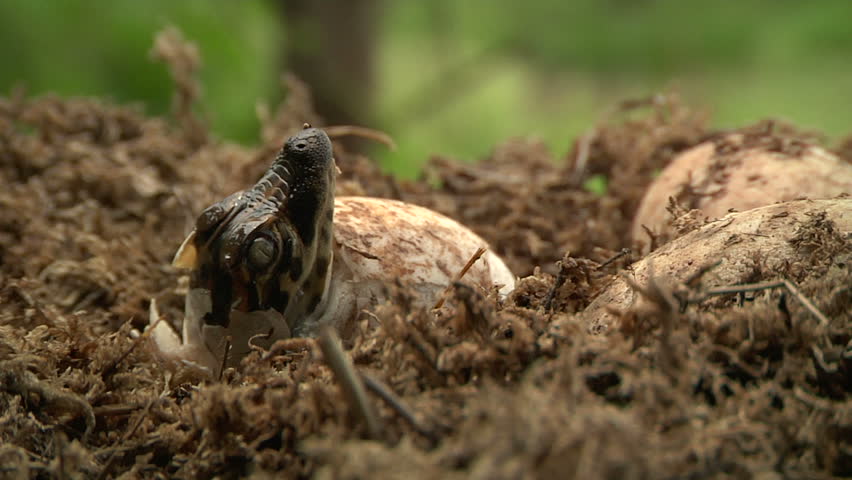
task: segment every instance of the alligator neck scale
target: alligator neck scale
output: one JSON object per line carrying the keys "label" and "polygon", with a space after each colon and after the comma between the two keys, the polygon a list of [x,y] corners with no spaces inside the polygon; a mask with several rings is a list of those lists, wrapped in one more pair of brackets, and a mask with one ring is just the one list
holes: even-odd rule
{"label": "alligator neck scale", "polygon": [[195,229],[176,255],[174,265],[191,269],[190,290],[209,297],[209,305],[203,308],[202,324],[230,329],[232,312],[276,311],[284,317],[290,330],[297,328],[301,320],[321,307],[329,280],[332,258],[334,179],[335,169],[330,140],[321,129],[306,128],[287,141],[270,168],[255,185],[207,208],[198,218]]}

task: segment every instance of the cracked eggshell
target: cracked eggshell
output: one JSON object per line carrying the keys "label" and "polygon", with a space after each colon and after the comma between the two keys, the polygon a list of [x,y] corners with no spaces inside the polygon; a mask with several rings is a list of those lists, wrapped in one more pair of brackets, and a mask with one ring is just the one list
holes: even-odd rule
{"label": "cracked eggshell", "polygon": [[[334,225],[336,248],[334,265],[336,276],[358,282],[392,283],[398,281],[416,288],[424,304],[432,304],[480,247],[488,248],[487,242],[467,228],[447,217],[422,207],[394,200],[363,197],[337,197],[335,204]],[[515,278],[503,261],[489,249],[464,276],[464,281],[486,289],[499,284],[501,294],[506,294],[514,288]]]}
{"label": "cracked eggshell", "polygon": [[742,134],[731,134],[720,140],[705,142],[683,153],[674,159],[651,185],[641,202],[633,222],[632,237],[634,242],[648,243],[648,237],[642,226],[646,226],[665,240],[675,236],[674,228],[669,223],[670,216],[666,209],[670,196],[686,207],[699,210],[701,215],[711,220],[723,217],[732,210],[740,212],[770,204],[806,198],[813,199],[832,198],[844,193],[852,193],[852,165],[818,146],[804,145],[773,151],[762,145],[748,145]]}
{"label": "cracked eggshell", "polygon": [[[833,222],[838,236],[846,241],[852,237],[852,197],[823,200],[803,200],[781,203],[730,214],[669,242],[632,265],[626,272],[638,285],[647,285],[651,274],[664,284],[672,286],[684,282],[703,268],[721,260],[720,264],[702,277],[702,286],[708,288],[772,280],[782,277],[793,277],[812,268],[818,260],[810,248],[797,248],[796,236],[806,229],[824,229],[813,223],[824,215],[826,220]],[[603,331],[618,318],[610,310],[624,311],[640,299],[641,295],[632,289],[625,279],[619,276],[580,314],[592,331]],[[756,271],[762,272],[759,278],[753,277]]]}

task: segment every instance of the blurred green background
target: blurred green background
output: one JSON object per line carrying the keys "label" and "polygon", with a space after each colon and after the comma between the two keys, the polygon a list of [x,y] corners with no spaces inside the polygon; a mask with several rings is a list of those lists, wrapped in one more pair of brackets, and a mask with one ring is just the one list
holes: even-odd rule
{"label": "blurred green background", "polygon": [[[54,92],[64,95],[102,96],[123,103],[142,103],[148,114],[168,113],[172,90],[166,67],[150,62],[148,54],[156,31],[173,24],[200,47],[203,59],[203,112],[219,136],[247,144],[258,142],[258,127],[254,106],[260,101],[273,103],[281,99],[280,72],[291,69],[318,84],[327,116],[381,129],[392,135],[400,148],[394,152],[376,150],[376,155],[393,173],[411,177],[433,152],[470,160],[486,155],[495,143],[512,136],[539,136],[559,155],[613,103],[675,87],[690,104],[710,110],[714,126],[738,126],[772,115],[837,137],[852,132],[852,3],[847,0],[800,1],[786,0],[752,0],[715,2],[646,0],[465,0],[316,0],[312,1],[146,0],[66,0],[58,2],[7,0],[0,2],[0,90],[4,95],[21,85],[32,95]],[[331,36],[351,49],[342,51],[329,44]],[[350,77],[347,70],[365,70]]]}

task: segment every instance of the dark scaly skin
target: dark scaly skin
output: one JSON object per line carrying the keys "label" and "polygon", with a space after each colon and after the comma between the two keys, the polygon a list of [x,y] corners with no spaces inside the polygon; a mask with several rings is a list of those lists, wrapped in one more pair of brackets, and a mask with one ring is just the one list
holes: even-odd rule
{"label": "dark scaly skin", "polygon": [[[207,208],[199,217],[196,224],[195,246],[198,252],[198,266],[191,274],[190,289],[201,288],[211,291],[212,311],[203,317],[204,324],[230,328],[230,313],[233,309],[245,312],[274,309],[283,315],[291,330],[298,330],[299,323],[320,306],[330,277],[335,171],[331,142],[325,132],[307,127],[288,140],[270,168],[252,188],[235,194]],[[259,238],[256,253],[251,245]]]}

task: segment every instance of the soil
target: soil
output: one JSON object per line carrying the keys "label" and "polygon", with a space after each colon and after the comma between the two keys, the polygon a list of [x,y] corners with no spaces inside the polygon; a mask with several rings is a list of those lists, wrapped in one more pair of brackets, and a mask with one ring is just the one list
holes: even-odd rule
{"label": "soil", "polygon": [[[705,115],[685,107],[673,94],[622,103],[559,159],[538,142],[512,138],[475,165],[434,156],[419,181],[397,182],[367,158],[337,148],[338,192],[403,199],[447,214],[484,236],[521,279],[515,291],[505,300],[457,284],[438,313],[413,307],[406,285],[391,286],[393,300],[372,309],[348,339],[346,353],[367,382],[378,421],[368,427],[333,374],[314,339],[289,339],[270,352],[255,352],[217,380],[198,379],[190,370],[167,368],[132,330],[144,330],[151,298],[168,319],[181,319],[187,280],[169,261],[204,207],[252,183],[270,163],[282,140],[308,122],[323,125],[312,110],[308,88],[287,77],[285,102],[263,116],[262,146],[250,149],[218,140],[195,113],[197,53],[172,32],[158,41],[155,53],[171,67],[177,87],[174,115],[164,119],[144,116],[139,109],[98,100],[14,95],[0,99],[0,367],[0,478],[304,478],[686,478],[827,478],[852,475],[852,243],[824,220],[803,225],[795,240],[813,262],[797,268],[796,286],[829,321],[821,325],[804,305],[782,288],[741,294],[672,311],[658,298],[615,314],[620,326],[593,332],[581,313],[638,255],[629,251],[631,222],[640,199],[654,176],[675,154],[722,133],[707,129]],[[604,196],[584,189],[584,181],[599,174],[610,179]],[[752,282],[782,279],[780,272],[756,267]],[[794,128],[774,128],[766,135],[803,139]],[[801,247],[823,243],[819,232],[832,232],[832,249]],[[850,162],[848,141],[835,150]]]}

